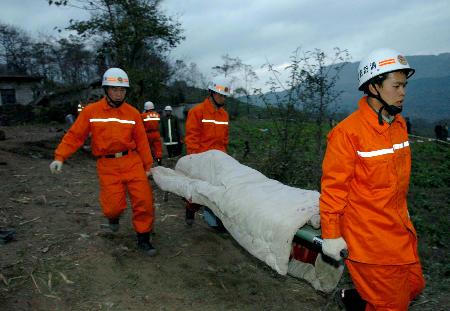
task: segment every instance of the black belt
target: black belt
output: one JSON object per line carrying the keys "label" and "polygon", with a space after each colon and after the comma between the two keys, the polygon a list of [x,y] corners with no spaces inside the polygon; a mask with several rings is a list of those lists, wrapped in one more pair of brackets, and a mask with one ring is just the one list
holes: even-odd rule
{"label": "black belt", "polygon": [[112,154],[110,154],[99,156],[99,158],[119,158],[124,156],[128,154],[129,152],[129,150],[127,150],[125,151]]}

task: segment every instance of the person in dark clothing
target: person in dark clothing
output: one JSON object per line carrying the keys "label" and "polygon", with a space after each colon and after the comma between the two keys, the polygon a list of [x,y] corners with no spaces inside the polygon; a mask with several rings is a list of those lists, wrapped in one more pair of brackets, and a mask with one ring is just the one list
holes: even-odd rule
{"label": "person in dark clothing", "polygon": [[244,144],[244,153],[243,157],[245,160],[250,152],[250,148],[249,141],[245,141]]}
{"label": "person in dark clothing", "polygon": [[407,116],[405,119],[406,123],[407,131],[408,134],[412,134],[412,125],[409,118]]}
{"label": "person in dark clothing", "polygon": [[434,129],[436,139],[439,140],[441,140],[442,134],[442,129],[443,129],[441,124],[437,124]]}
{"label": "person in dark clothing", "polygon": [[161,135],[163,139],[163,143],[166,147],[168,155],[168,158],[179,156],[181,153],[181,134],[180,130],[179,121],[177,117],[172,114],[172,110],[173,110],[171,106],[166,106],[164,110],[164,115],[161,119]]}
{"label": "person in dark clothing", "polygon": [[448,128],[447,123],[445,123],[442,125],[441,134],[441,140],[446,141],[447,141],[448,135]]}

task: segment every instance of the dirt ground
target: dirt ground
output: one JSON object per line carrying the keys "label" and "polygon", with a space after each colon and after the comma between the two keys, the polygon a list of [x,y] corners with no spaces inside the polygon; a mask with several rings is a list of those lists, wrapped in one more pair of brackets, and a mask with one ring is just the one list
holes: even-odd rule
{"label": "dirt ground", "polygon": [[[98,185],[94,159],[87,152],[79,151],[65,163],[62,174],[51,175],[48,167],[53,155],[53,151],[63,134],[62,130],[55,126],[34,126],[2,127],[6,134],[6,141],[0,141],[0,228],[13,228],[16,232],[16,240],[0,246],[0,310],[339,310],[332,295],[321,294],[306,283],[289,276],[281,276],[252,256],[236,243],[231,236],[214,232],[197,216],[196,222],[191,228],[184,224],[184,205],[181,199],[171,194],[165,202],[164,195],[153,182],[154,205],[156,212],[155,233],[152,241],[160,253],[151,259],[136,250],[135,235],[132,228],[130,208],[123,216],[119,233],[112,234],[101,225],[105,223],[98,201]],[[419,300],[416,310],[423,309]]]}

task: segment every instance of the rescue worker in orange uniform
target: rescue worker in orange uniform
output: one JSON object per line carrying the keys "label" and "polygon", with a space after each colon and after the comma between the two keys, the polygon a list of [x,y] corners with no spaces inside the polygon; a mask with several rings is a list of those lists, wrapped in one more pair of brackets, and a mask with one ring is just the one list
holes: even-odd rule
{"label": "rescue worker in orange uniform", "polygon": [[[358,69],[359,87],[366,95],[359,100],[359,108],[329,132],[326,154],[323,163],[323,171],[320,202],[320,209],[323,243],[323,253],[339,261],[339,250],[348,248],[349,257],[345,262],[348,268],[357,292],[364,301],[363,309],[367,311],[372,310],[394,311],[407,310],[410,301],[422,291],[425,285],[417,248],[417,235],[407,210],[407,196],[411,167],[411,154],[405,120],[400,115],[405,97],[407,80],[414,72],[403,55],[391,49],[377,49],[361,62]],[[346,306],[351,307],[359,302],[346,300],[345,291],[340,292]]]}
{"label": "rescue worker in orange uniform", "polygon": [[154,216],[152,190],[148,181],[148,177],[151,173],[152,159],[145,131],[140,114],[135,108],[124,101],[129,84],[128,75],[121,68],[110,68],[103,74],[102,85],[106,96],[84,108],[55,151],[55,160],[49,165],[52,173],[60,173],[64,161],[80,148],[87,137],[91,133],[92,143],[91,141],[92,152],[97,159],[97,169],[100,185],[100,201],[103,213],[108,218],[110,229],[115,233],[119,228],[119,219],[126,206],[126,193],[128,192],[132,206],[132,222],[137,235],[137,242],[138,248],[150,256],[154,256],[156,251],[149,239],[154,220]]}
{"label": "rescue worker in orange uniform", "polygon": [[160,114],[155,111],[155,105],[150,101],[144,102],[144,111],[141,115],[147,135],[147,137],[152,154],[153,158],[157,161],[158,165],[162,165],[162,147],[160,134],[159,129]]}
{"label": "rescue worker in orange uniform", "polygon": [[[208,86],[209,96],[202,102],[190,109],[187,116],[185,141],[187,154],[194,154],[204,152],[210,150],[219,150],[227,153],[227,147],[229,140],[229,117],[224,108],[226,97],[230,96],[230,87],[227,80],[218,78],[213,80]],[[208,224],[220,231],[225,231],[222,222],[213,213],[209,208],[204,207],[204,217]],[[188,202],[186,208],[186,223],[191,226],[194,222],[195,216],[195,211],[199,209],[199,205]]]}

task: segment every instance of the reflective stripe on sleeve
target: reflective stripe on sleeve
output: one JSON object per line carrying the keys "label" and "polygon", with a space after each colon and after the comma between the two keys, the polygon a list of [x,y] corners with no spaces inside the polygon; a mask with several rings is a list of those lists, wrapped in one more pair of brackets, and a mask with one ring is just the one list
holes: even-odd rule
{"label": "reflective stripe on sleeve", "polygon": [[409,141],[405,141],[405,142],[398,144],[394,144],[393,147],[394,150],[403,148],[409,146]]}
{"label": "reflective stripe on sleeve", "polygon": [[117,122],[127,124],[135,124],[135,121],[129,120],[123,120],[115,118],[109,118],[103,119],[98,118],[94,119],[90,119],[90,121],[91,123],[96,122]]}
{"label": "reflective stripe on sleeve", "polygon": [[160,119],[161,118],[152,117],[148,117],[143,120],[144,121],[159,121]]}
{"label": "reflective stripe on sleeve", "polygon": [[396,150],[404,148],[409,146],[409,141],[405,141],[405,142],[398,144],[394,144],[392,148],[384,149],[377,150],[368,152],[357,151],[358,155],[364,158],[380,156],[381,155],[390,154],[394,153],[394,150]]}
{"label": "reflective stripe on sleeve", "polygon": [[202,123],[210,123],[219,124],[228,125],[228,122],[224,121],[218,121],[214,120],[202,119]]}

